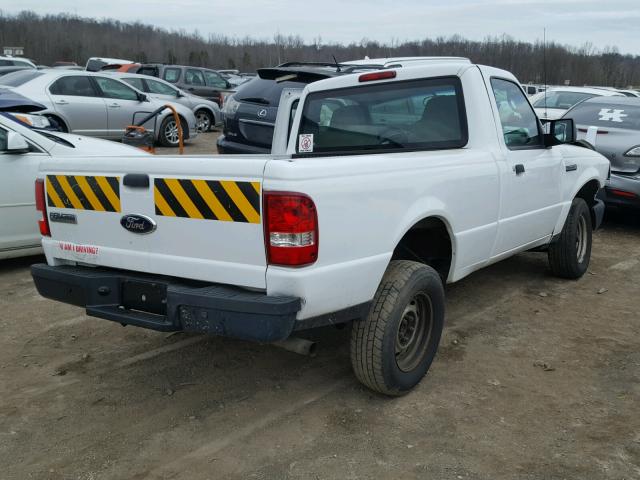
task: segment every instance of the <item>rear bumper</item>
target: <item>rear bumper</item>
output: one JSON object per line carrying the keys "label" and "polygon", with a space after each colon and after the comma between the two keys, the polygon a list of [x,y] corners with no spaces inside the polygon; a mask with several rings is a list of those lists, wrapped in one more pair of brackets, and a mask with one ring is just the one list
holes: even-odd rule
{"label": "rear bumper", "polygon": [[[85,308],[88,315],[125,324],[161,331],[189,331],[262,342],[271,342],[286,339],[294,329],[297,313],[301,307],[301,299],[294,297],[272,297],[265,294],[217,284],[183,283],[175,279],[135,273],[119,270],[69,266],[51,266],[44,264],[35,264],[30,269],[38,292],[44,297]],[[134,283],[140,286],[141,282],[151,289],[166,291],[162,303],[162,314],[124,308],[125,298],[131,298],[131,291],[127,292],[128,286]]]}
{"label": "rear bumper", "polygon": [[230,141],[226,136],[222,135],[217,139],[217,149],[219,154],[270,154],[272,149],[265,147],[261,147]]}

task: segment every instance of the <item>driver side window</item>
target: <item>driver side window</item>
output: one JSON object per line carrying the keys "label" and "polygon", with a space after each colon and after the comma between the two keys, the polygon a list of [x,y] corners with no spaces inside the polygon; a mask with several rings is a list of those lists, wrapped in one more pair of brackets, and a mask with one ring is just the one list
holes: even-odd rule
{"label": "driver side window", "polygon": [[528,102],[521,88],[511,81],[493,78],[491,82],[493,92],[501,123],[506,146],[510,149],[535,148],[540,148],[544,146],[537,116]]}

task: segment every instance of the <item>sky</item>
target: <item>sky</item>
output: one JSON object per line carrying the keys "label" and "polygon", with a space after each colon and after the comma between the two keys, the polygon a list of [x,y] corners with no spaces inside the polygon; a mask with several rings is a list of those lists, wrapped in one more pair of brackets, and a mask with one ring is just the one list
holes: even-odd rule
{"label": "sky", "polygon": [[138,21],[169,29],[183,29],[190,33],[196,30],[205,37],[212,33],[235,37],[272,38],[278,32],[283,35],[299,35],[308,43],[321,36],[323,43],[343,43],[358,42],[365,38],[386,43],[457,34],[472,40],[480,40],[488,36],[508,35],[516,39],[533,42],[542,39],[544,27],[549,41],[576,46],[590,42],[595,48],[616,47],[622,53],[640,54],[640,0],[452,0],[444,1],[422,0],[123,0],[94,1],[49,0],[0,0],[0,10],[7,15],[27,9],[40,13],[69,13],[92,18],[112,18],[126,22]]}

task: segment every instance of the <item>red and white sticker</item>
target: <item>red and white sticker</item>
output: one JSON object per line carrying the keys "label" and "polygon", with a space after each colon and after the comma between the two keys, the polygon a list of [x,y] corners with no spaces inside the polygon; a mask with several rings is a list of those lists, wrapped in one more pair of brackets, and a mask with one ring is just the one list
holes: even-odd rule
{"label": "red and white sticker", "polygon": [[301,153],[309,153],[313,152],[314,146],[314,134],[299,134],[299,140],[298,151]]}
{"label": "red and white sticker", "polygon": [[64,252],[72,253],[81,256],[97,256],[99,252],[99,248],[97,246],[85,245],[81,245],[68,242],[58,242],[59,249]]}

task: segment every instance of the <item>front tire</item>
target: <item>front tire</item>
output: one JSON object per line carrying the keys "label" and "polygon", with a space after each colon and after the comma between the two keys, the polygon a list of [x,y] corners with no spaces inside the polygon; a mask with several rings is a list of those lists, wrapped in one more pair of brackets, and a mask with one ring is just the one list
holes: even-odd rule
{"label": "front tire", "polygon": [[577,279],[583,276],[589,267],[592,245],[592,223],[589,209],[583,198],[575,198],[562,231],[558,239],[549,246],[548,256],[551,269],[554,275],[562,278]]}
{"label": "front tire", "polygon": [[392,261],[386,271],[377,291],[367,318],[354,322],[351,339],[351,359],[354,372],[357,378],[370,389],[387,395],[398,396],[408,393],[426,374],[436,354],[444,323],[444,290],[440,276],[432,267],[410,261]]}

